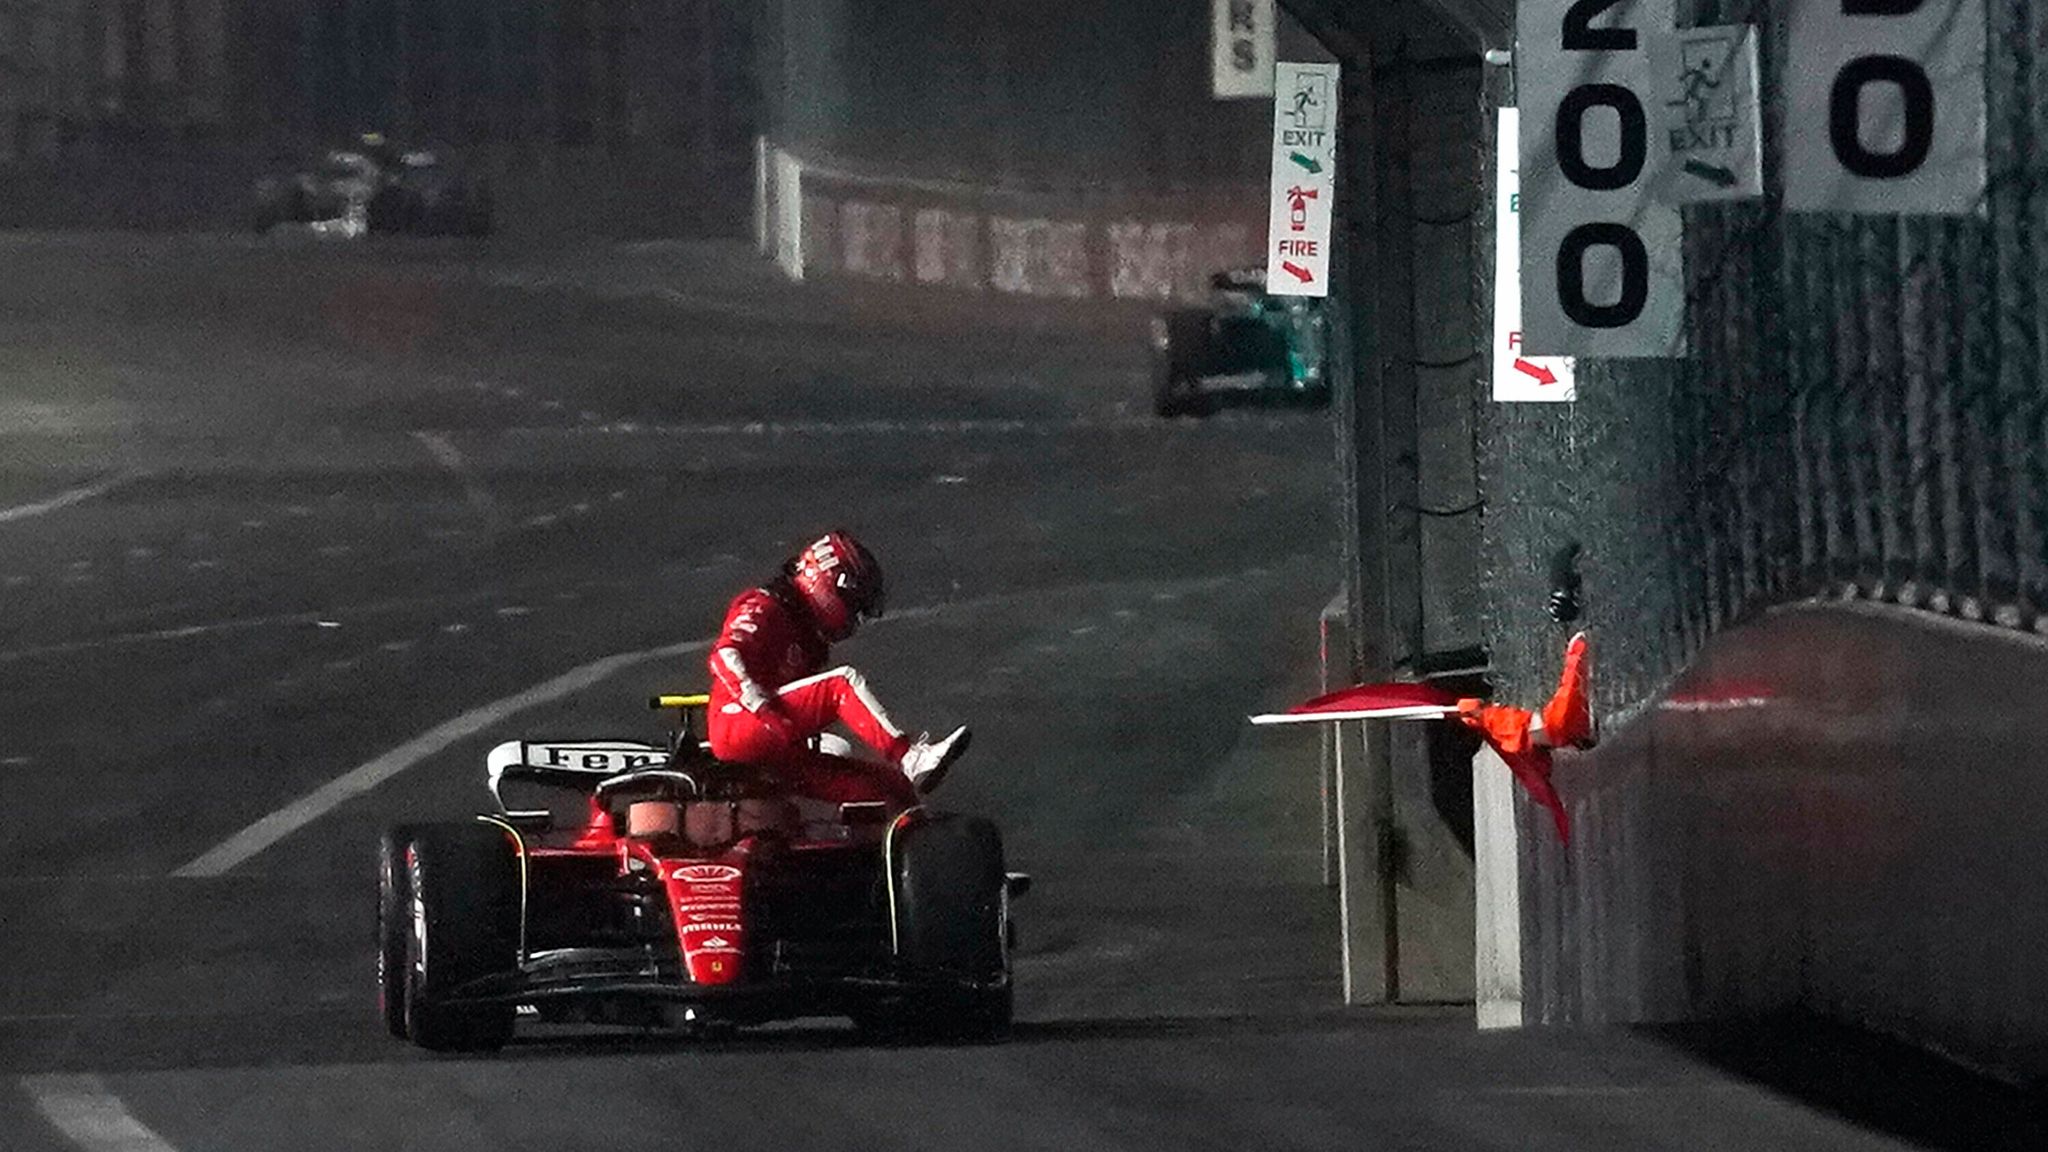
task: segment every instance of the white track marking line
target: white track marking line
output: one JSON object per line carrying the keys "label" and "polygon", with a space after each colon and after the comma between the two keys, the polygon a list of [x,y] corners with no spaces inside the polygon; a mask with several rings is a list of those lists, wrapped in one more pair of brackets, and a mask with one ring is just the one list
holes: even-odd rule
{"label": "white track marking line", "polygon": [[216,878],[338,807],[463,740],[491,729],[518,713],[587,689],[636,664],[704,651],[710,640],[692,640],[649,650],[615,655],[587,663],[534,687],[468,711],[371,760],[247,826],[171,874],[181,878]]}
{"label": "white track marking line", "polygon": [[460,451],[445,434],[431,431],[415,431],[412,436],[423,445],[436,462],[456,476],[464,489],[466,498],[471,505],[480,511],[489,514],[494,508],[492,498],[470,468]]}
{"label": "white track marking line", "polygon": [[[711,640],[703,639],[606,657],[587,663],[531,688],[466,712],[363,764],[297,800],[261,818],[170,874],[179,878],[216,878],[340,806],[459,742],[490,729],[518,713],[592,687],[635,664],[708,650]],[[1030,598],[1089,593],[1131,586],[1122,582],[1102,582],[1053,589],[993,594],[892,612],[891,621],[927,619],[947,613],[984,608]],[[1269,570],[1258,568],[1246,572],[1176,582],[1184,594],[1242,585],[1249,578],[1266,576]]]}
{"label": "white track marking line", "polygon": [[26,1078],[21,1083],[40,1113],[70,1141],[89,1152],[177,1152],[176,1148],[134,1117],[98,1076],[89,1075],[44,1075]]}
{"label": "white track marking line", "polygon": [[129,473],[112,477],[84,486],[68,490],[46,500],[0,509],[0,524],[33,518],[102,496],[139,478],[140,473]]}
{"label": "white track marking line", "polygon": [[67,655],[103,649],[182,640],[222,633],[285,625],[313,623],[319,620],[319,613],[297,613],[286,615],[225,621],[122,634],[94,639],[0,650],[0,661]]}
{"label": "white track marking line", "polygon": [[[239,1009],[215,1009],[73,1012],[0,1014],[0,1024],[49,1024],[104,1023],[146,1021],[171,1021],[184,1022],[259,1017],[265,1019],[317,1018],[343,1012],[360,1014],[360,992],[335,990],[315,993],[319,1000],[315,1004]],[[350,1003],[342,1002],[345,995]]]}
{"label": "white track marking line", "polygon": [[338,610],[353,619],[430,606],[458,606],[501,598],[498,592],[482,591],[440,595],[405,597],[341,606],[321,610],[217,621],[12,649],[0,649],[0,662],[76,654],[96,650],[193,639],[217,634],[273,627],[310,625],[325,631],[343,628],[343,622],[327,615]]}

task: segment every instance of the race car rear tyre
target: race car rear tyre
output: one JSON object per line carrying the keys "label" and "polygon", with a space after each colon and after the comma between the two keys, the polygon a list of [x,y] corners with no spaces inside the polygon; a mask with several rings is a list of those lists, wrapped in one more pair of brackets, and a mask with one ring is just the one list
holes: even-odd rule
{"label": "race car rear tyre", "polygon": [[1332,396],[1330,388],[1326,383],[1302,389],[1297,394],[1297,405],[1306,408],[1325,408],[1330,404]]}
{"label": "race car rear tyre", "polygon": [[993,1039],[1007,1032],[1012,1019],[1007,878],[1000,833],[993,823],[976,817],[937,814],[909,826],[899,834],[891,852],[895,866],[895,938],[898,962],[905,976],[929,988],[893,1010],[887,1024],[916,1036],[940,1039]]}
{"label": "race car rear tyre", "polygon": [[416,233],[423,230],[424,212],[419,196],[403,184],[390,183],[379,187],[369,198],[364,208],[366,231],[375,234],[397,234]]}
{"label": "race car rear tyre", "polygon": [[295,187],[281,184],[274,179],[267,179],[257,182],[250,220],[253,229],[258,235],[266,234],[278,225],[294,219],[299,212],[301,197]]}
{"label": "race car rear tyre", "polygon": [[378,854],[379,885],[376,936],[379,1015],[390,1034],[399,1039],[407,1038],[406,1024],[407,946],[410,929],[411,900],[408,871],[404,864],[406,850],[417,829],[409,824],[389,828],[380,839]]}
{"label": "race car rear tyre", "polygon": [[1173,367],[1161,356],[1155,366],[1153,405],[1155,415],[1166,419],[1183,415],[1203,415],[1207,410],[1196,383],[1188,377],[1173,375]]}
{"label": "race car rear tyre", "polygon": [[450,993],[479,978],[513,971],[517,968],[520,912],[518,867],[514,847],[505,833],[491,824],[477,823],[421,826],[413,830],[404,859],[411,906],[406,937],[404,1015],[406,1037],[427,1050],[472,1051],[500,1048],[512,1036],[516,1009],[510,1004],[449,1003]]}

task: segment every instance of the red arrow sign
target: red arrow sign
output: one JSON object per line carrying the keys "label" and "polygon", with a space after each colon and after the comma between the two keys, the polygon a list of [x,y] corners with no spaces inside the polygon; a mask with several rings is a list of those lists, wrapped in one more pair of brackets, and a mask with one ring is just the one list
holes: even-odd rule
{"label": "red arrow sign", "polygon": [[1311,271],[1290,261],[1284,261],[1281,266],[1283,270],[1294,276],[1298,281],[1305,284],[1313,282],[1314,276]]}
{"label": "red arrow sign", "polygon": [[1541,385],[1553,385],[1558,381],[1554,372],[1547,367],[1539,366],[1525,359],[1517,359],[1514,364],[1515,370],[1533,378]]}

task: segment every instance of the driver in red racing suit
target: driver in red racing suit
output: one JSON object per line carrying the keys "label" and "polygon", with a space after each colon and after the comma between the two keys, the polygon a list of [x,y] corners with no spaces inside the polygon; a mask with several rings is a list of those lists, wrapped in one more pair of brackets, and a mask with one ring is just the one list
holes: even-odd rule
{"label": "driver in red racing suit", "polygon": [[[849,533],[833,530],[787,561],[777,578],[740,594],[732,603],[708,662],[712,678],[707,729],[712,754],[723,761],[758,765],[775,771],[798,793],[829,802],[883,801],[906,808],[939,785],[951,764],[966,750],[971,734],[963,727],[934,742],[927,734],[913,740],[892,722],[857,670],[844,666],[825,671],[831,644],[851,636],[861,620],[880,618],[885,606],[884,574],[871,552]],[[834,721],[842,724],[880,757],[879,761],[819,750],[813,743]]]}

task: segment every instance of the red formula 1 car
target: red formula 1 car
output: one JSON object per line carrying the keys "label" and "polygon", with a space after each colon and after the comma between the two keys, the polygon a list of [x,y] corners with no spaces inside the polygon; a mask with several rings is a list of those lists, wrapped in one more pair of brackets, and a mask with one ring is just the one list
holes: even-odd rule
{"label": "red formula 1 car", "polygon": [[[1012,1019],[1010,901],[1028,889],[1029,877],[1006,872],[999,832],[990,821],[917,808],[894,814],[879,804],[826,806],[789,794],[759,770],[713,760],[689,723],[703,697],[658,697],[682,717],[675,735],[663,745],[615,740],[508,742],[490,753],[488,780],[499,810],[467,822],[401,825],[382,837],[377,931],[381,1014],[391,1034],[437,1051],[491,1049],[509,1041],[519,1020],[680,1027],[710,1035],[776,1019],[843,1014],[865,1029],[949,1038],[995,1038]],[[545,808],[507,803],[515,792],[551,800]]]}

